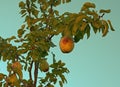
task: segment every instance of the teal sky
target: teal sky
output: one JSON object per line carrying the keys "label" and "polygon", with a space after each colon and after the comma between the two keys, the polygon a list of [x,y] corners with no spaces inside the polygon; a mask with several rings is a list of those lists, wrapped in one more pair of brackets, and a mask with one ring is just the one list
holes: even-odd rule
{"label": "teal sky", "polygon": [[[105,1],[99,0],[72,0],[72,2],[68,4],[59,6],[57,9],[62,13],[66,12],[66,11],[78,13],[79,12],[81,7],[84,2],[88,1],[92,2],[96,4],[98,10],[102,8],[103,9],[111,9],[111,13],[104,16],[105,19],[110,19],[115,29],[115,32],[110,31],[107,36],[103,38],[100,32],[95,35],[92,30],[91,33],[91,37],[88,39],[85,38],[75,45],[75,49],[69,54],[63,54],[59,49],[58,45],[60,37],[56,37],[52,40],[57,44],[57,47],[53,49],[51,49],[51,52],[53,52],[56,54],[56,58],[59,59],[63,60],[66,64],[67,67],[69,68],[70,72],[66,77],[68,79],[68,83],[63,86],[66,87],[120,87],[120,23],[120,12],[119,8],[120,0],[103,0]],[[20,0],[1,0],[0,3],[0,36],[6,38],[17,34],[17,29],[19,29],[23,22],[19,13],[20,9],[18,8],[18,4]],[[5,72],[5,68],[3,64],[3,63],[0,62],[0,72]],[[51,57],[50,55],[48,58]]]}

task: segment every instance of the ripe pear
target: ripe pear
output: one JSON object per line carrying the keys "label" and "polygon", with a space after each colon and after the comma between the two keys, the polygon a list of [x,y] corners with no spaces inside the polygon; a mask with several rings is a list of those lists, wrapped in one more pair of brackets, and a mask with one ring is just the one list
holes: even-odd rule
{"label": "ripe pear", "polygon": [[12,87],[16,85],[18,82],[18,80],[16,74],[11,74],[7,79],[9,85],[13,86]]}
{"label": "ripe pear", "polygon": [[73,50],[74,46],[74,42],[72,38],[68,36],[64,36],[60,39],[59,44],[60,50],[64,53],[69,53]]}
{"label": "ripe pear", "polygon": [[21,66],[20,62],[16,61],[18,62],[14,62],[12,65],[12,68],[18,70],[22,70],[22,64]]}
{"label": "ripe pear", "polygon": [[18,62],[14,62],[11,66],[12,70],[16,73],[17,73],[17,74],[21,80],[23,77],[22,68],[22,64],[21,66],[20,62],[16,61]]}

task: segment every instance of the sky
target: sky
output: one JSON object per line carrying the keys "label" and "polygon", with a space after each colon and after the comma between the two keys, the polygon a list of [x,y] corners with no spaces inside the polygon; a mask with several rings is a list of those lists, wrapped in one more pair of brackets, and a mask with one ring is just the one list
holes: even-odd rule
{"label": "sky", "polygon": [[[56,54],[56,58],[59,59],[63,60],[66,64],[67,67],[70,71],[70,73],[66,75],[66,77],[68,81],[69,82],[63,86],[66,87],[120,87],[120,37],[120,29],[119,25],[120,17],[119,18],[120,14],[119,6],[120,0],[103,0],[105,1],[99,0],[72,0],[70,3],[62,5],[57,8],[60,12],[60,13],[69,12],[77,13],[79,12],[81,8],[83,3],[88,1],[92,2],[96,4],[96,9],[111,9],[111,13],[110,14],[106,14],[104,18],[106,19],[110,19],[115,29],[115,31],[114,32],[110,31],[106,37],[102,37],[101,33],[94,34],[91,30],[91,35],[89,39],[84,38],[84,39],[79,42],[80,43],[75,44],[75,48],[74,49],[71,53],[67,54],[63,54],[60,50],[58,44],[59,46],[59,41],[60,37],[55,37],[53,40],[55,44],[56,42],[57,47],[51,49],[51,52],[53,52]],[[23,20],[20,15],[19,13],[20,9],[19,10],[18,4],[20,0],[0,0],[0,36],[6,38],[17,34],[17,29],[19,29],[23,22]],[[0,72],[5,72],[5,66],[0,60]]]}

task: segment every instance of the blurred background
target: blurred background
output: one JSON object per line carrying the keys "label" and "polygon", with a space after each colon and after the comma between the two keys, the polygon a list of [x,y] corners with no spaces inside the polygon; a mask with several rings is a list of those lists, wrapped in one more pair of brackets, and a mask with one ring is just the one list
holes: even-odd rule
{"label": "blurred background", "polygon": [[[102,9],[111,9],[111,13],[104,16],[104,19],[110,19],[115,29],[115,31],[114,32],[110,31],[107,36],[103,38],[101,33],[97,33],[96,36],[91,30],[91,35],[89,39],[86,39],[86,37],[82,40],[79,43],[75,44],[75,49],[69,54],[64,54],[60,51],[59,46],[59,41],[60,37],[55,37],[53,40],[55,44],[56,42],[57,47],[51,49],[51,52],[53,52],[56,54],[56,58],[59,59],[63,60],[70,71],[70,73],[66,75],[66,77],[68,81],[69,82],[63,86],[66,87],[120,87],[120,23],[120,13],[119,6],[120,0],[104,0],[106,1],[98,0],[72,0],[70,3],[62,5],[56,8],[59,10],[61,14],[67,11],[68,12],[73,12],[78,13],[84,3],[89,1],[94,3],[96,4],[96,8],[97,10]],[[13,35],[17,35],[17,31],[21,26],[23,22],[23,19],[19,13],[20,9],[19,10],[18,3],[21,1],[19,0],[0,0],[0,37],[1,35],[4,39]],[[7,73],[6,72],[6,68],[5,64],[0,61],[0,73],[3,72]],[[47,57],[51,57],[51,55]]]}

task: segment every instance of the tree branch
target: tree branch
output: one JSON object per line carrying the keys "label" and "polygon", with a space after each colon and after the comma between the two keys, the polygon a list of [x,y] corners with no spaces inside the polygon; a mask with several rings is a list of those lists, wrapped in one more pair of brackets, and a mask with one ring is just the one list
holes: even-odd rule
{"label": "tree branch", "polygon": [[38,70],[39,62],[35,62],[35,66],[34,73],[34,87],[36,87],[38,75]]}
{"label": "tree branch", "polygon": [[32,82],[32,72],[33,60],[30,65],[29,72],[29,77]]}

